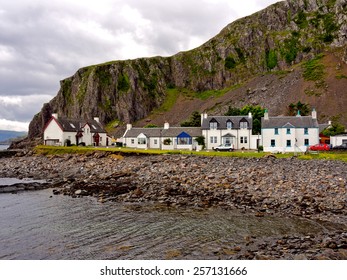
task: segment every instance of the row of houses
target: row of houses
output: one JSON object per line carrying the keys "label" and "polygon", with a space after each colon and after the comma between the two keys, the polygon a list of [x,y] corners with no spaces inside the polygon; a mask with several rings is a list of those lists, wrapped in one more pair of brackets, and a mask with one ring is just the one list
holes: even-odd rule
{"label": "row of houses", "polygon": [[[198,150],[202,148],[197,139],[203,137],[206,149],[211,150],[221,145],[227,145],[237,150],[242,149],[252,150],[262,146],[265,152],[303,152],[307,150],[308,146],[318,144],[320,140],[319,133],[329,124],[321,125],[318,124],[317,113],[314,108],[310,116],[301,116],[299,111],[297,116],[270,116],[267,110],[261,120],[261,133],[256,135],[252,134],[253,124],[253,118],[251,113],[245,116],[208,116],[205,112],[201,116],[201,127],[172,127],[166,122],[163,127],[147,128],[142,128],[134,127],[130,124],[127,125],[126,130],[121,140],[124,146],[132,148],[144,149],[181,150]],[[103,146],[108,146],[111,142],[98,118],[89,121],[79,120],[69,120],[64,118],[60,118],[54,113],[51,119],[47,124],[44,130],[44,145],[63,145],[68,141],[72,144],[78,145],[82,143],[86,145]]]}
{"label": "row of houses", "polygon": [[[234,149],[256,149],[261,145],[266,152],[285,152],[306,151],[308,146],[319,143],[319,125],[317,119],[317,112],[313,110],[311,116],[301,116],[299,112],[297,116],[277,117],[270,117],[267,111],[261,121],[261,134],[253,135],[252,130],[253,118],[251,112],[246,116],[209,116],[205,113],[201,115],[201,127],[195,128],[176,127],[172,128],[166,122],[163,128],[134,128],[129,124],[123,138],[127,147],[137,148],[172,149],[187,149],[192,150],[197,149],[198,144],[195,138],[202,135],[205,139],[205,147],[209,150],[216,148],[221,145],[230,145]],[[164,142],[169,143],[169,145],[163,144]]]}

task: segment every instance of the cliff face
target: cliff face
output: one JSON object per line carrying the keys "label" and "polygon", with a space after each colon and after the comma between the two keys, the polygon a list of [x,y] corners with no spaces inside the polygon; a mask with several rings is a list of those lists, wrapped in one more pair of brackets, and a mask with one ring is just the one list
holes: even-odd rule
{"label": "cliff face", "polygon": [[[56,97],[43,106],[42,111],[35,116],[29,127],[29,139],[42,135],[42,129],[52,112],[72,118],[82,117],[90,118],[98,115],[104,124],[115,122],[131,123],[145,118],[156,108],[160,107],[169,96],[170,90],[195,92],[194,98],[199,98],[199,94],[212,90],[230,89],[236,85],[247,85],[247,81],[266,73],[281,73],[285,76],[300,63],[314,58],[325,50],[335,55],[341,64],[347,63],[347,4],[345,0],[289,0],[277,3],[257,13],[229,24],[216,36],[198,48],[169,57],[140,58],[135,60],[115,61],[79,69],[73,76],[61,81],[61,87]],[[323,94],[327,85],[324,75],[315,80],[311,79],[310,89],[305,88],[307,95],[311,89],[316,98],[325,98]],[[347,82],[347,76],[342,72],[338,74],[342,80]],[[271,103],[272,108],[286,105],[278,103]],[[255,92],[253,103],[257,103]]]}

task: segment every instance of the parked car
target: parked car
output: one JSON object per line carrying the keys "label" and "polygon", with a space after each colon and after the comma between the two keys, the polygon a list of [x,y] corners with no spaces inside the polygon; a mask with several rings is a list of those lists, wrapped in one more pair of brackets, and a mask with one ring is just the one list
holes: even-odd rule
{"label": "parked car", "polygon": [[219,145],[218,147],[213,148],[213,150],[218,151],[233,151],[234,149],[233,145],[231,144],[221,144],[223,145]]}
{"label": "parked car", "polygon": [[343,143],[342,145],[335,146],[331,149],[336,150],[347,150],[347,143]]}
{"label": "parked car", "polygon": [[309,147],[309,150],[314,151],[329,151],[330,149],[330,145],[326,144],[315,144],[317,145],[313,145]]}

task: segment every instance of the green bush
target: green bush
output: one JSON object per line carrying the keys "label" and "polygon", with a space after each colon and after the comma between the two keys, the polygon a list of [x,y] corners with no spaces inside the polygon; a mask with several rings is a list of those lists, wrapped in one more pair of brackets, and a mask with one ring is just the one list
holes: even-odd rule
{"label": "green bush", "polygon": [[157,128],[158,126],[154,124],[148,124],[143,127],[145,128]]}
{"label": "green bush", "polygon": [[284,46],[282,50],[282,54],[288,64],[295,60],[298,52],[298,46],[299,42],[298,37],[296,34],[297,33],[293,33],[291,38],[289,39],[285,39],[284,42]]}
{"label": "green bush", "polygon": [[171,145],[172,141],[170,138],[167,138],[163,140],[163,144],[166,145]]}
{"label": "green bush", "polygon": [[266,58],[267,68],[271,70],[272,69],[276,67],[278,62],[277,59],[277,55],[275,51],[276,50],[271,50],[267,52],[266,53]]}
{"label": "green bush", "polygon": [[228,70],[233,69],[236,67],[236,62],[234,58],[232,56],[228,56],[225,60],[225,68],[230,69]]}
{"label": "green bush", "polygon": [[203,146],[203,150],[205,147],[205,137],[203,136],[199,136],[195,138],[195,140],[198,144],[199,145]]}
{"label": "green bush", "polygon": [[128,76],[125,73],[124,75],[120,74],[119,74],[118,78],[117,89],[120,91],[127,92],[130,88],[130,84]]}

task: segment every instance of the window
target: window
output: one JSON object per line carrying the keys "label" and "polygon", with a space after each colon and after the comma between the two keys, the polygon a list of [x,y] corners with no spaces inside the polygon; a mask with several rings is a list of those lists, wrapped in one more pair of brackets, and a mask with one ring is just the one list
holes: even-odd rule
{"label": "window", "polygon": [[275,145],[275,139],[271,139],[271,147],[275,147],[276,143]]}
{"label": "window", "polygon": [[158,140],[156,139],[154,139],[154,145],[157,145],[158,144]]}
{"label": "window", "polygon": [[274,130],[274,134],[277,135],[279,134],[278,128],[275,128]]}
{"label": "window", "polygon": [[218,127],[218,123],[214,121],[211,121],[210,124],[210,129],[217,129]]}
{"label": "window", "polygon": [[290,134],[291,134],[291,129],[289,128],[287,128],[287,132],[285,133]]}
{"label": "window", "polygon": [[241,121],[240,124],[240,128],[243,129],[247,129],[248,127],[248,122],[244,121]]}
{"label": "window", "polygon": [[304,139],[304,144],[305,146],[309,146],[309,139]]}
{"label": "window", "polygon": [[180,145],[191,145],[192,143],[192,138],[178,138],[177,140],[177,144]]}
{"label": "window", "polygon": [[308,135],[308,128],[304,128],[304,134],[307,135]]}
{"label": "window", "polygon": [[227,121],[226,125],[227,123],[227,129],[232,129],[232,122],[231,121]]}
{"label": "window", "polygon": [[291,140],[287,140],[287,147],[291,147]]}
{"label": "window", "polygon": [[215,136],[211,136],[210,139],[210,143],[212,144],[216,144],[217,142],[217,137]]}
{"label": "window", "polygon": [[138,144],[141,145],[145,145],[147,143],[146,138],[138,138]]}
{"label": "window", "polygon": [[133,139],[131,139],[131,144],[135,144],[135,140]]}
{"label": "window", "polygon": [[240,137],[240,143],[243,144],[247,144],[247,137]]}

